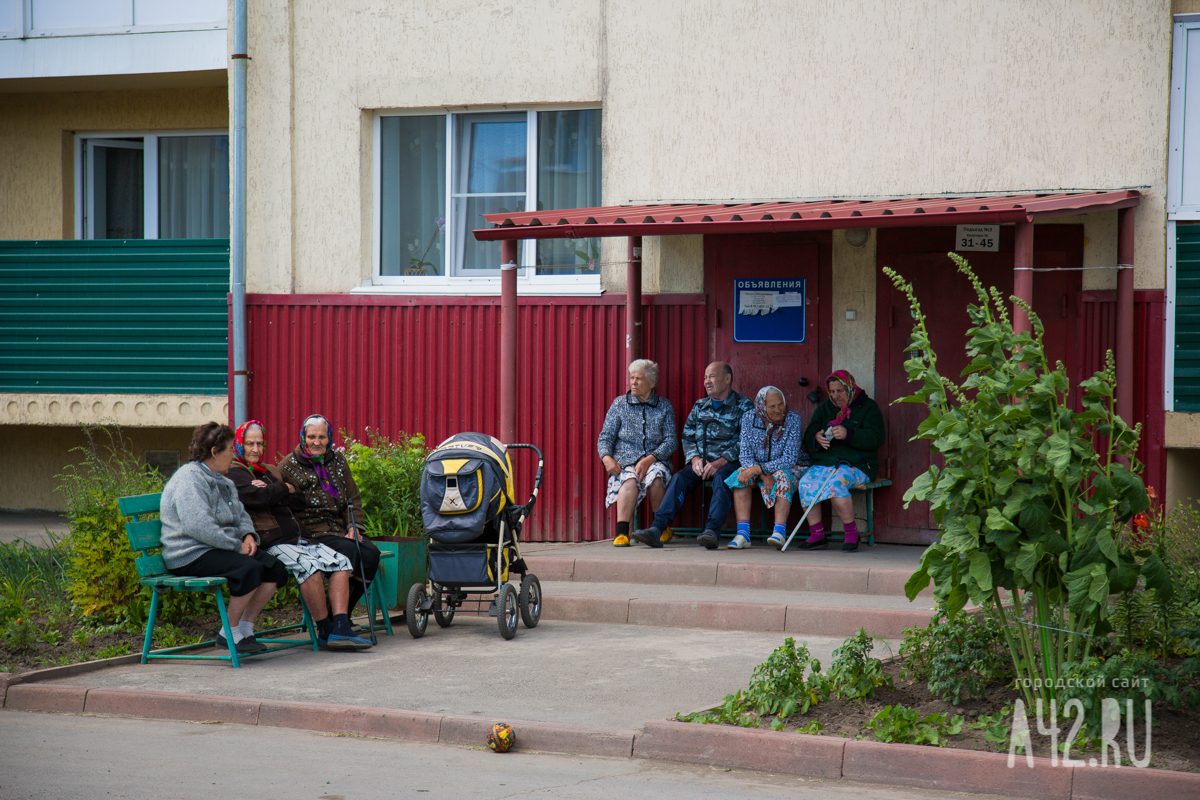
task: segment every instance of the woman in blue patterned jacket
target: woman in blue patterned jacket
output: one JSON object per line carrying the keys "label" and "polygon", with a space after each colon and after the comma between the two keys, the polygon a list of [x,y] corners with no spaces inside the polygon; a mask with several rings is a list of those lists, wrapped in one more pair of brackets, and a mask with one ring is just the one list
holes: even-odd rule
{"label": "woman in blue patterned jacket", "polygon": [[800,477],[811,463],[808,454],[801,449],[804,426],[800,415],[788,409],[785,395],[777,387],[768,385],[759,390],[754,401],[754,409],[746,412],[741,421],[740,468],[727,479],[726,483],[733,491],[734,507],[737,520],[737,534],[727,547],[732,550],[750,548],[749,523],[753,486],[758,486],[767,508],[773,508],[775,523],[768,542],[778,549],[783,546],[786,536],[786,523],[795,489]]}
{"label": "woman in blue patterned jacket", "polygon": [[670,459],[677,447],[676,420],[672,404],[654,391],[658,377],[658,364],[646,359],[638,359],[629,364],[629,391],[614,400],[607,413],[598,440],[598,452],[608,476],[605,507],[617,504],[617,534],[614,545],[629,546],[629,528],[638,504],[649,493],[653,509],[660,504],[671,474]]}

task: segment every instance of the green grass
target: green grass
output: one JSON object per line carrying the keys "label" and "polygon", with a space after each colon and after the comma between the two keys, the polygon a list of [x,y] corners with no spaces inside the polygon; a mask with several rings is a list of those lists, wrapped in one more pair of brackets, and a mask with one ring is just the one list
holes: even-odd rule
{"label": "green grass", "polygon": [[0,595],[4,590],[24,586],[29,588],[29,594],[36,598],[43,609],[66,608],[70,604],[65,576],[67,557],[67,546],[51,535],[49,547],[37,547],[22,541],[11,543],[0,543]]}

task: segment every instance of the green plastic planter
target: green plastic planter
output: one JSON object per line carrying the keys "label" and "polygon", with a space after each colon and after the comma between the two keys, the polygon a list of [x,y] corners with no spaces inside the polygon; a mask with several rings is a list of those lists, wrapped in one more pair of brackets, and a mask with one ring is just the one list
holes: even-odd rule
{"label": "green plastic planter", "polygon": [[373,542],[383,551],[396,553],[396,559],[385,559],[380,563],[379,575],[383,582],[385,601],[389,608],[403,607],[407,600],[407,596],[410,586],[416,583],[424,583],[428,577],[428,546],[426,537],[389,537],[374,537]]}

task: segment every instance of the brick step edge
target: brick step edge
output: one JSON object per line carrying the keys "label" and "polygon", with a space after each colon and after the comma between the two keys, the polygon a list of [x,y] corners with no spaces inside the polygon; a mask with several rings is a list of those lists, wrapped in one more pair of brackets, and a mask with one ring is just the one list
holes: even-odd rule
{"label": "brick step edge", "polygon": [[914,609],[878,609],[851,607],[791,605],[782,604],[553,595],[543,596],[542,619],[562,621],[765,632],[775,631],[816,636],[846,637],[864,627],[869,635],[890,639],[900,639],[905,628],[928,626],[933,611]]}
{"label": "brick step edge", "polygon": [[857,782],[1049,800],[1145,800],[1200,796],[1200,774],[1153,769],[1052,766],[1048,759],[1036,759],[1033,769],[1019,756],[1010,770],[1006,754],[875,742],[669,721],[648,721],[640,731],[474,716],[444,715],[369,707],[65,685],[18,683],[7,686],[3,707],[9,710],[91,714],[241,724],[382,737],[481,748],[492,723],[506,721],[517,731],[516,751],[652,759],[826,779],[845,779]]}
{"label": "brick step edge", "polygon": [[[524,560],[541,581],[566,581],[714,586],[904,597],[904,586],[913,571],[904,568],[858,567],[822,565],[753,563],[721,561],[704,562],[652,561],[653,553],[640,560],[527,556]],[[919,596],[932,597],[932,587],[926,587]]]}

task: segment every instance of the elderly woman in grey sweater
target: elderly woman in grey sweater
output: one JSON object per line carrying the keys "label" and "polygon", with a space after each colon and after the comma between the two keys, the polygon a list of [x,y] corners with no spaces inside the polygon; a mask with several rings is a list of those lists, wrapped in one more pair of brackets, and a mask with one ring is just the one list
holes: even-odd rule
{"label": "elderly woman in grey sweater", "polygon": [[629,364],[629,391],[614,400],[607,413],[598,440],[598,453],[609,476],[606,497],[606,508],[617,504],[617,528],[614,546],[629,546],[629,527],[638,505],[649,492],[652,507],[657,508],[661,502],[671,473],[670,459],[677,447],[676,420],[672,404],[654,391],[658,377],[658,365],[653,361],[638,359]]}
{"label": "elderly woman in grey sweater", "polygon": [[[254,638],[254,622],[277,588],[287,582],[287,570],[277,558],[258,548],[259,538],[249,516],[238,498],[235,486],[226,476],[233,460],[234,431],[228,426],[211,421],[195,429],[190,447],[191,461],[176,472],[164,488],[160,506],[162,554],[166,567],[173,575],[227,578],[231,596],[227,610],[237,653],[252,653],[267,649]],[[230,647],[222,632],[217,635],[217,647]]]}

